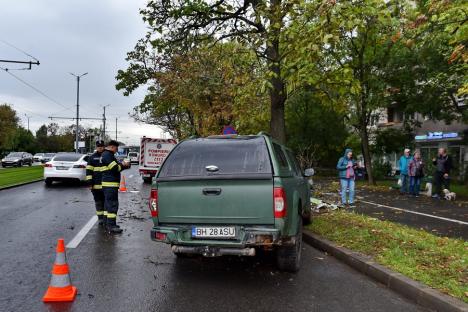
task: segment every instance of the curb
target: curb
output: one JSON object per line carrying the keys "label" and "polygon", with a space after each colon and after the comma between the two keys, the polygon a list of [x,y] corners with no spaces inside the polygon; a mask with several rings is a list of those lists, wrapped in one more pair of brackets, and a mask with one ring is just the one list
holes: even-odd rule
{"label": "curb", "polygon": [[392,290],[423,307],[437,311],[458,312],[468,312],[468,305],[457,299],[442,293],[414,280],[374,262],[370,257],[364,255],[339,246],[307,230],[303,230],[303,241],[315,248],[325,251],[341,261],[378,282],[383,284]]}
{"label": "curb", "polygon": [[11,185],[3,187],[0,188],[0,191],[13,188],[25,185],[34,183],[39,182],[45,180],[42,178],[40,179],[31,181],[23,183]]}

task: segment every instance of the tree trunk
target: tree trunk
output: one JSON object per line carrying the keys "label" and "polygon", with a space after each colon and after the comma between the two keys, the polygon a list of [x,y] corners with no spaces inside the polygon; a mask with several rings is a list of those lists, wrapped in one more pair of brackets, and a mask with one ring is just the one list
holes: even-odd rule
{"label": "tree trunk", "polygon": [[270,121],[270,130],[272,137],[282,143],[286,143],[285,124],[285,105],[286,97],[284,91],[284,82],[280,81],[282,80],[273,78],[272,81],[273,87],[270,91],[271,118]]}
{"label": "tree trunk", "polygon": [[359,135],[361,139],[361,143],[366,170],[368,176],[368,180],[369,184],[374,185],[375,185],[375,180],[374,182],[372,167],[372,163],[369,145],[369,139],[368,135],[367,126],[365,125],[360,125],[359,134]]}
{"label": "tree trunk", "polygon": [[272,137],[282,143],[286,143],[285,118],[285,108],[286,96],[285,83],[281,76],[281,72],[279,52],[279,45],[278,41],[274,41],[272,45],[267,49],[268,63],[269,70],[273,73],[270,79],[271,87],[269,91],[270,101],[270,110],[271,114],[270,121],[270,130]]}

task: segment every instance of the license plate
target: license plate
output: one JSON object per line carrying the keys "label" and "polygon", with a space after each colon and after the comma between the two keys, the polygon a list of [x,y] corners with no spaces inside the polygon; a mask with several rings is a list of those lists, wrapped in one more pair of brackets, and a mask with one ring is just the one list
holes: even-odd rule
{"label": "license plate", "polygon": [[60,166],[56,166],[56,169],[59,170],[68,170],[69,168],[70,167]]}
{"label": "license plate", "polygon": [[192,237],[199,238],[234,238],[236,234],[235,227],[193,227],[192,230]]}

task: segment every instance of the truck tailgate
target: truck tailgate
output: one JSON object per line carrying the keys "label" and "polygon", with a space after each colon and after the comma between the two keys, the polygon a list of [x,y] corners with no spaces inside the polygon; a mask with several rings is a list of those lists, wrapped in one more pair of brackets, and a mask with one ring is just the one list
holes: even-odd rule
{"label": "truck tailgate", "polygon": [[194,224],[274,224],[273,205],[273,179],[235,179],[231,180],[169,181],[158,183],[159,223],[179,223]]}

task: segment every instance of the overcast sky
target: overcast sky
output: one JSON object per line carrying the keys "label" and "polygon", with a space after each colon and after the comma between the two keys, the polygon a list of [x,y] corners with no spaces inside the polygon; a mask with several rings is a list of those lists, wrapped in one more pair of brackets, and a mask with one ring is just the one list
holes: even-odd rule
{"label": "overcast sky", "polygon": [[[86,72],[90,73],[83,77],[80,84],[80,116],[102,118],[102,106],[111,104],[107,109],[108,129],[115,137],[115,118],[118,117],[118,137],[128,144],[138,144],[140,136],[161,136],[159,127],[135,123],[128,115],[144,96],[144,87],[127,98],[115,89],[115,77],[118,69],[126,68],[125,56],[134,46],[137,40],[143,36],[146,30],[139,14],[139,8],[143,7],[147,0],[18,0],[12,1],[0,0],[0,59],[31,60],[28,56],[2,42],[5,41],[29,53],[40,61],[40,66],[33,66],[32,70],[12,71],[11,72],[40,90],[64,106],[57,104],[0,70],[0,103],[9,103],[15,108],[25,128],[27,124],[26,114],[30,115],[30,128],[34,133],[43,123],[50,123],[48,116],[76,116],[76,79],[69,72],[80,74]],[[83,125],[100,127],[101,121],[82,121]],[[0,67],[21,68],[21,65],[0,63]],[[56,121],[61,125],[69,125],[73,121]]]}

